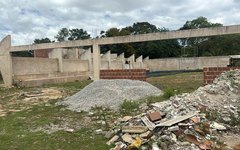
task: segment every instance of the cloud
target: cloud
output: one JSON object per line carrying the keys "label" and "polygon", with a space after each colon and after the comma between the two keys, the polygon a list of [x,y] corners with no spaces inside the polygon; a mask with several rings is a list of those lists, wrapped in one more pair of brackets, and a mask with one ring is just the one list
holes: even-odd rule
{"label": "cloud", "polygon": [[1,39],[8,34],[12,35],[13,44],[15,45],[32,43],[34,39],[48,37],[54,40],[54,37],[60,29],[64,27],[71,28],[82,28],[90,33],[94,36],[98,35],[101,30],[106,30],[112,27],[117,27],[119,28],[131,25],[135,22],[147,21],[159,27],[165,27],[174,30],[180,28],[187,20],[191,20],[201,16],[208,18],[212,22],[217,22],[222,23],[225,25],[240,24],[240,13],[239,15],[240,7],[240,0],[213,0],[209,1],[195,0],[187,0],[183,1],[175,0],[167,0],[169,1],[161,0],[133,0],[129,1],[117,0],[87,0],[89,1],[81,0],[43,0],[39,1],[25,0],[2,0],[0,3],[0,37]]}

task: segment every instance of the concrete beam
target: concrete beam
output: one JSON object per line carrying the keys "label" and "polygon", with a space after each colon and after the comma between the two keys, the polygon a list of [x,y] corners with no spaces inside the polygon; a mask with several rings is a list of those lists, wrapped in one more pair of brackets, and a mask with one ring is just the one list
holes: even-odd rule
{"label": "concrete beam", "polygon": [[240,33],[240,25],[235,25],[231,26],[216,27],[208,28],[195,29],[187,30],[174,31],[166,32],[162,32],[145,34],[135,35],[122,36],[114,37],[102,38],[82,40],[71,41],[59,42],[52,43],[36,44],[31,45],[13,46],[11,48],[10,52],[19,51],[33,50],[44,49],[63,48],[70,47],[89,46],[93,45],[94,42],[97,42],[99,46],[100,45],[116,44],[125,43],[139,42],[150,41],[160,40],[175,39],[183,38],[200,37],[214,36],[218,35],[235,34]]}
{"label": "concrete beam", "polygon": [[214,27],[208,28],[194,29],[188,30],[184,30],[165,32],[161,32],[145,34],[136,35],[120,36],[116,37],[104,38],[99,39],[98,43],[101,45],[115,44],[126,43],[138,42],[151,41],[160,40],[175,39],[184,38],[199,37],[203,37],[220,35],[235,34],[240,33],[240,25],[234,25],[232,26]]}
{"label": "concrete beam", "polygon": [[70,41],[58,42],[50,43],[34,44],[28,45],[12,46],[11,48],[11,52],[22,51],[33,50],[46,49],[63,48],[77,47],[84,46],[89,46],[93,45],[93,40],[89,39],[85,40],[80,40]]}

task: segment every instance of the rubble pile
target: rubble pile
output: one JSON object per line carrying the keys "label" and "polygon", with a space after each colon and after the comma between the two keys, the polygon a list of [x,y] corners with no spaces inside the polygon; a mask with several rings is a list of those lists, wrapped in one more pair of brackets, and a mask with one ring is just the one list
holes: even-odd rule
{"label": "rubble pile", "polygon": [[[138,149],[145,150],[171,150],[176,149],[180,150],[223,149],[235,149],[228,146],[223,143],[219,142],[218,137],[219,134],[227,132],[231,126],[225,123],[231,121],[230,114],[238,118],[240,98],[240,70],[224,72],[221,76],[214,80],[213,84],[201,87],[194,92],[189,94],[186,93],[172,97],[167,101],[152,104],[151,106],[144,110],[144,113],[134,116],[127,116],[117,119],[109,132],[104,136],[109,138],[108,145],[114,145],[112,150]],[[208,111],[217,111],[221,114],[224,122],[218,122],[208,119],[207,114]]]}
{"label": "rubble pile", "polygon": [[162,91],[161,90],[146,82],[142,81],[133,80],[121,79],[118,79],[114,80],[103,80],[95,81],[87,86],[83,89],[74,95],[64,100],[57,103],[57,105],[63,105],[67,106],[67,109],[71,109],[70,110],[79,112],[80,111],[89,111],[92,107],[97,106],[102,106],[117,110],[116,109],[125,101],[123,100],[136,100],[147,97],[148,96],[161,95]]}
{"label": "rubble pile", "polygon": [[171,118],[177,115],[177,114],[182,115],[186,114],[190,111],[195,111],[199,109],[215,111],[219,113],[220,117],[225,121],[231,121],[230,116],[233,115],[237,118],[240,107],[240,70],[235,70],[233,71],[225,72],[220,75],[220,77],[216,78],[213,82],[213,84],[210,84],[203,87],[198,88],[197,90],[192,93],[186,93],[179,95],[174,96],[170,98],[170,100],[165,102],[153,104],[155,106],[160,108],[160,110],[167,113],[167,118]]}

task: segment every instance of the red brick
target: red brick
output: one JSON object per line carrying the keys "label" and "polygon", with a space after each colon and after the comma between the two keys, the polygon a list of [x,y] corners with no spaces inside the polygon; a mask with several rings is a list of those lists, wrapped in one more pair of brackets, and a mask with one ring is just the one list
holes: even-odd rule
{"label": "red brick", "polygon": [[161,119],[161,115],[160,112],[154,112],[149,114],[149,119],[152,121],[157,121]]}

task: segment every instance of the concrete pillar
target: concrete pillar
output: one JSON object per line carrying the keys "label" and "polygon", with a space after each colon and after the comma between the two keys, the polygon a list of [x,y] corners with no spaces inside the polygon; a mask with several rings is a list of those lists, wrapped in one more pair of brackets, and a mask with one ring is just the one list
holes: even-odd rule
{"label": "concrete pillar", "polygon": [[68,58],[71,59],[78,59],[79,58],[78,55],[79,48],[69,48],[68,51]]}
{"label": "concrete pillar", "polygon": [[63,50],[65,49],[59,48],[55,49],[54,48],[50,54],[49,53],[49,58],[57,58],[58,60],[59,72],[63,72]]}
{"label": "concrete pillar", "polygon": [[93,47],[93,78],[95,81],[100,79],[100,47],[94,40]]}
{"label": "concrete pillar", "polygon": [[80,49],[82,50],[78,50],[81,51],[80,54],[79,58],[81,59],[79,60],[88,60],[89,68],[90,69],[88,69],[91,75],[93,71],[92,60],[92,56],[91,49],[86,50]]}
{"label": "concrete pillar", "polygon": [[142,55],[140,56],[137,58],[136,57],[136,62],[139,63],[139,67],[142,68],[143,68],[143,59]]}
{"label": "concrete pillar", "polygon": [[121,61],[125,63],[125,60],[124,53],[121,53],[117,58],[118,61]]}
{"label": "concrete pillar", "polygon": [[108,69],[112,68],[111,67],[111,51],[110,50],[108,51],[103,55],[102,55],[101,59],[104,60],[108,61]]}
{"label": "concrete pillar", "polygon": [[149,56],[148,56],[144,58],[143,61],[144,62],[148,62],[149,60]]}
{"label": "concrete pillar", "polygon": [[134,54],[132,55],[127,59],[130,63],[129,65],[131,66],[128,68],[133,69],[134,69],[135,55]]}
{"label": "concrete pillar", "polygon": [[0,43],[0,70],[3,78],[4,84],[7,87],[11,87],[13,83],[13,73],[12,62],[12,58],[10,53],[11,43],[11,36],[9,35],[5,37]]}

